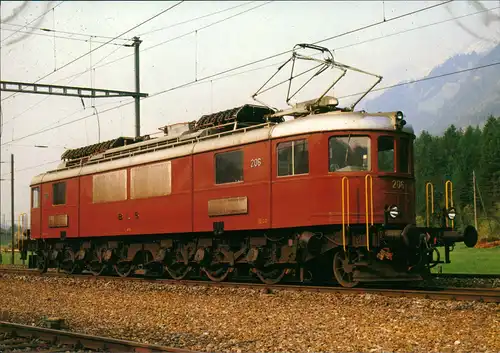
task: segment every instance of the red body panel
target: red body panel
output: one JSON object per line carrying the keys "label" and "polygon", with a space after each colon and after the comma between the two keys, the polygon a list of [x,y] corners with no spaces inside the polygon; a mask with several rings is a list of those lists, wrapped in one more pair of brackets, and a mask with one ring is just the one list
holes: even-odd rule
{"label": "red body panel", "polygon": [[[54,182],[44,183],[41,188],[41,238],[61,238],[61,232],[66,232],[66,237],[70,238],[79,237],[79,178],[73,178],[71,179],[61,180],[66,183],[66,203],[62,205],[53,205],[53,186]],[[62,215],[67,215],[68,221],[67,227],[60,226],[58,227],[49,227],[49,220],[50,216],[60,216]]]}
{"label": "red body panel", "polygon": [[[271,164],[269,158],[269,149],[270,143],[266,141],[243,146],[243,173],[244,181],[224,184],[215,184],[214,154],[239,149],[234,148],[198,154],[194,156],[194,231],[213,231],[213,222],[224,221],[224,230],[262,229],[270,228],[270,176],[269,172]],[[247,197],[248,213],[240,215],[218,216],[208,217],[208,201],[232,197]],[[252,167],[252,161],[260,158],[260,165]]]}
{"label": "red body panel", "polygon": [[[365,176],[370,173],[373,183],[373,223],[384,223],[384,207],[394,204],[400,208],[401,216],[394,223],[407,224],[413,222],[415,214],[415,189],[413,177],[413,164],[409,168],[409,173],[378,173],[377,168],[377,137],[381,135],[394,135],[398,145],[398,134],[380,132],[338,131],[314,133],[254,143],[172,159],[171,164],[171,195],[130,200],[130,168],[128,168],[127,200],[94,204],[92,200],[93,176],[87,175],[67,180],[66,205],[52,205],[52,182],[42,184],[41,189],[41,208],[31,210],[32,237],[59,238],[61,230],[66,230],[66,237],[92,237],[122,235],[213,232],[214,222],[224,221],[224,230],[242,230],[297,227],[317,225],[342,224],[342,178],[347,177],[349,181],[349,206],[349,224],[362,224],[366,222]],[[329,138],[334,135],[345,135],[351,133],[371,136],[371,172],[329,172]],[[308,142],[309,171],[305,174],[286,176],[277,176],[277,143],[306,138]],[[239,150],[243,150],[243,181],[216,185],[214,160],[217,153]],[[242,214],[209,216],[209,201],[235,197],[246,197],[246,211]],[[65,228],[48,228],[49,215],[68,214],[70,224]],[[347,198],[345,214],[347,218]],[[372,195],[368,192],[369,202]]]}
{"label": "red body panel", "polygon": [[[179,233],[192,232],[192,186],[191,182],[192,176],[192,156],[172,160],[171,168],[172,172],[172,189],[170,195],[134,200],[129,201],[128,213],[130,220],[125,221],[132,225],[128,227],[128,234],[148,234],[171,233]],[[136,219],[134,218],[136,213],[140,216]]]}
{"label": "red body panel", "polygon": [[[92,203],[92,175],[82,176],[81,200],[81,234],[88,236],[100,236],[172,233],[192,232],[191,203],[191,156],[172,160],[172,176],[176,175],[172,179],[172,190],[170,195],[147,198],[141,199],[100,203]],[[130,167],[128,173],[128,199],[130,196]]]}

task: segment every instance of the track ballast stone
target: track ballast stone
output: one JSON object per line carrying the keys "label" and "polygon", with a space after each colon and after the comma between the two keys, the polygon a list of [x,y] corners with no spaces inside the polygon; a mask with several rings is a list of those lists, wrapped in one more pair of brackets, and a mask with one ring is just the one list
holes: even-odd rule
{"label": "track ballast stone", "polygon": [[356,295],[275,290],[268,294],[256,289],[189,286],[133,281],[100,280],[96,281],[78,278],[27,276],[0,274],[1,308],[12,322],[41,325],[46,317],[63,318],[71,331],[209,352],[450,352],[500,352],[500,305],[495,303],[462,302],[411,298],[397,298],[371,294]]}

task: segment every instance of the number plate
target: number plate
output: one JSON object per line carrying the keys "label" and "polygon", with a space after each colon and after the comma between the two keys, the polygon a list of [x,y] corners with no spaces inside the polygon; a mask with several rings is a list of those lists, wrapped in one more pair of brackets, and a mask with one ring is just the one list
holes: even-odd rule
{"label": "number plate", "polygon": [[405,189],[405,182],[402,180],[392,180],[392,188],[395,189]]}

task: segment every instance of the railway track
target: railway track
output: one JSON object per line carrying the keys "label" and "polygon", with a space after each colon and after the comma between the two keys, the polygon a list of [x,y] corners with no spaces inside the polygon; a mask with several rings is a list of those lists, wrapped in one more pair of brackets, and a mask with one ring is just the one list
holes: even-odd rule
{"label": "railway track", "polygon": [[162,352],[191,353],[197,353],[192,351],[163,346],[145,344],[129,341],[98,336],[94,336],[66,331],[18,324],[8,322],[0,321],[0,352],[49,352],[53,353],[58,352],[137,352],[145,353]]}
{"label": "railway track", "polygon": [[472,274],[456,273],[458,274],[450,273],[433,273],[432,276],[436,278],[449,278],[470,279],[500,279],[500,274]]}
{"label": "railway track", "polygon": [[265,290],[287,290],[321,292],[332,292],[342,294],[376,294],[388,296],[405,297],[421,297],[431,299],[450,300],[473,301],[491,302],[500,303],[500,288],[453,288],[437,287],[423,289],[407,288],[382,288],[373,286],[361,288],[347,288],[327,285],[323,286],[315,286],[299,284],[280,284],[270,285],[259,283],[235,282],[217,282],[197,280],[186,280],[156,279],[140,277],[127,277],[125,278],[113,276],[94,276],[87,274],[70,275],[65,273],[55,272],[48,272],[41,274],[36,270],[0,268],[0,274],[5,273],[23,275],[32,275],[58,277],[85,278],[91,280],[119,280],[140,281],[158,283],[166,283],[189,286],[228,287],[251,288]]}

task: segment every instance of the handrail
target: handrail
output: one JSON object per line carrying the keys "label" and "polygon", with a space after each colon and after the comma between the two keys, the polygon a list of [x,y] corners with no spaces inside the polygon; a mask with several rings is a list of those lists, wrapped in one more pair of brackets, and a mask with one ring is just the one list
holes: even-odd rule
{"label": "handrail", "polygon": [[432,183],[433,182],[428,182],[425,184],[426,200],[426,215],[427,227],[430,227],[430,222],[429,207],[428,209],[429,203],[429,190],[431,193],[430,192],[431,200],[431,214],[434,214],[434,187]]}
{"label": "handrail", "polygon": [[[451,206],[452,208],[453,206],[453,184],[451,180],[447,180],[445,184],[445,206],[447,212]],[[446,225],[448,228],[449,224],[449,220],[447,216],[445,217],[446,221]],[[454,224],[454,220],[451,220],[451,227],[453,230]],[[448,185],[450,185],[450,187],[448,190]]]}
{"label": "handrail", "polygon": [[[133,146],[132,148],[121,151],[113,152],[105,151],[101,153],[103,157],[98,159],[90,160],[90,157],[84,165],[87,166],[124,158],[129,158],[139,154],[153,152],[183,145],[197,143],[209,139],[219,138],[237,133],[245,133],[252,130],[256,130],[262,128],[268,128],[277,124],[273,122],[266,122],[258,124],[242,127],[235,130],[231,130],[218,133],[211,135],[191,137],[184,140],[179,140],[179,137],[160,141],[145,145],[139,146]],[[61,168],[48,171],[45,173],[55,173],[83,166],[83,164],[77,164],[89,156],[73,160],[71,165]],[[235,124],[233,123],[228,123],[216,126],[218,128]],[[209,127],[196,132],[205,131],[209,129],[214,129],[214,127]],[[173,140],[177,140],[178,141],[168,143]]]}
{"label": "handrail", "polygon": [[349,212],[350,207],[349,206],[349,195],[350,191],[349,186],[349,181],[348,177],[344,176],[341,181],[342,195],[342,232],[343,246],[344,252],[346,252],[346,248],[345,223],[345,201],[346,197],[345,196],[347,190],[347,225],[349,226],[350,213]]}
{"label": "handrail", "polygon": [[[369,219],[370,217],[371,219],[371,223],[372,227],[374,225],[373,204],[373,179],[371,175],[368,173],[365,177],[365,206],[366,210],[365,214],[366,222],[366,244],[368,252],[370,250],[369,223]],[[368,180],[370,180],[370,199],[368,197]],[[370,200],[370,207],[371,217],[370,216],[368,203]]]}

